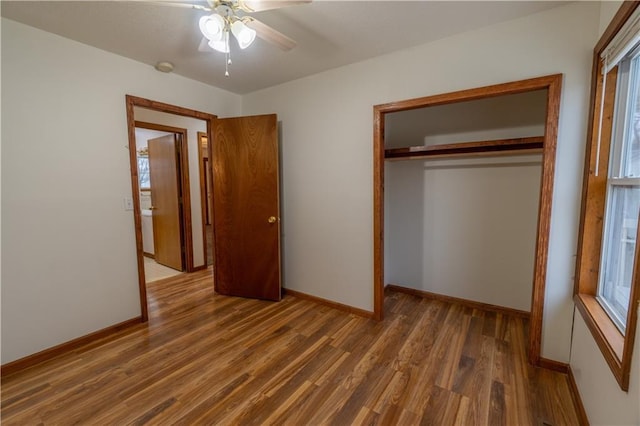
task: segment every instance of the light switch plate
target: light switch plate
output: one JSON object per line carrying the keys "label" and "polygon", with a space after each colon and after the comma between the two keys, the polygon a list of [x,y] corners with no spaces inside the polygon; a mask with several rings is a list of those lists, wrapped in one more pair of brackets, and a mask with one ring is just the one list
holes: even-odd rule
{"label": "light switch plate", "polygon": [[125,211],[132,211],[133,209],[133,201],[131,197],[124,197],[123,202]]}

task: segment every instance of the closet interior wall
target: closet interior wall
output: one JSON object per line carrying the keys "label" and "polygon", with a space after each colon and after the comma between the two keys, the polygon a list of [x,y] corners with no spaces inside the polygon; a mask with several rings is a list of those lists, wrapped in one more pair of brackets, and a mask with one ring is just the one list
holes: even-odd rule
{"label": "closet interior wall", "polygon": [[[385,283],[423,291],[530,312],[540,189],[542,155],[536,152],[524,151],[514,155],[487,153],[463,156],[435,156],[424,158],[385,160],[385,234],[384,259]],[[391,113],[385,116],[385,149],[544,136],[547,90],[537,91]]]}

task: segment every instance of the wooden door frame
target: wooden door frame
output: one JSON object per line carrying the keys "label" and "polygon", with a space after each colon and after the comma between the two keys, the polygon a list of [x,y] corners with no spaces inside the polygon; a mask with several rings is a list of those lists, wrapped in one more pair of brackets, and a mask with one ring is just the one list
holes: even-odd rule
{"label": "wooden door frame", "polygon": [[433,106],[547,89],[547,100],[539,208],[530,321],[528,357],[531,364],[538,365],[547,361],[540,357],[549,237],[559,113],[562,79],[562,73],[547,76],[436,95],[388,103],[374,106],[373,169],[373,193],[374,203],[373,207],[374,263],[374,319],[383,320],[384,288],[384,168],[385,161],[384,130],[384,114]]}
{"label": "wooden door frame", "polygon": [[179,183],[182,196],[182,203],[179,203],[179,208],[182,216],[180,220],[182,229],[180,245],[184,248],[184,255],[181,254],[183,265],[183,272],[194,272],[192,224],[191,215],[191,204],[189,174],[188,159],[188,148],[187,129],[147,122],[135,121],[135,128],[140,128],[182,135],[178,148],[180,161],[180,178]]}
{"label": "wooden door frame", "polygon": [[[217,118],[215,115],[130,95],[125,95],[127,123],[129,146],[129,154],[131,174],[132,195],[134,208],[134,216],[139,290],[142,322],[148,321],[148,304],[147,299],[142,238],[142,224],[140,198],[136,195],[140,193],[137,159],[135,131],[136,123],[133,109],[136,107],[203,120],[207,123],[207,130],[208,140],[211,140],[211,135],[213,120]],[[191,230],[191,211],[189,185],[187,172],[185,192],[183,192],[183,205],[188,207],[188,216],[186,208],[183,208],[184,216],[189,221],[189,239],[187,239],[187,232],[185,227],[185,249],[190,249],[193,256],[193,247]],[[188,163],[188,152],[185,148],[181,161]],[[188,167],[182,170],[181,183],[185,182],[185,171]],[[184,136],[182,143],[186,147],[187,140]],[[170,128],[168,126],[155,125],[164,128]],[[191,266],[193,269],[193,260],[191,256]],[[185,198],[185,194],[189,198],[188,203]]]}
{"label": "wooden door frame", "polygon": [[197,132],[198,144],[198,153],[199,175],[200,189],[201,207],[201,211],[203,227],[203,248],[205,267],[209,266],[207,262],[208,256],[206,224],[207,213],[211,211],[211,208],[208,201],[206,189],[208,185],[206,177],[207,177],[204,165],[204,159],[202,143],[202,137],[207,138],[207,161],[211,170],[211,159],[209,153],[209,139],[205,132]]}

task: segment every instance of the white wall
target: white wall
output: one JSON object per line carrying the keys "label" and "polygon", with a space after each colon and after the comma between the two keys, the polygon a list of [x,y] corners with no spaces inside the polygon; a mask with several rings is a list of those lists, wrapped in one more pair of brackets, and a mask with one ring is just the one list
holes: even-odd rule
{"label": "white wall", "polygon": [[125,105],[125,93],[225,116],[239,114],[240,97],[172,74],[161,74],[149,66],[7,20],[2,19],[2,200],[2,364],[140,315],[136,263],[133,212],[124,210],[123,198],[132,196],[131,191]]}
{"label": "white wall", "polygon": [[[0,328],[2,323],[2,294],[1,290],[2,286],[2,263],[0,259]],[[2,78],[2,53],[1,55],[2,47],[0,42],[0,82]],[[2,125],[1,127],[2,117],[0,113],[0,140],[1,142],[1,133]],[[2,220],[2,211],[0,208],[0,223],[5,223]],[[2,173],[0,173],[0,189],[2,184]],[[0,35],[2,30],[2,21],[0,18]],[[1,232],[2,226],[0,226],[0,241],[2,240],[2,236]],[[0,355],[2,350],[2,343],[0,338]],[[0,84],[0,99],[2,98],[1,91],[2,84]],[[0,246],[0,258],[2,260],[1,253],[1,243]],[[2,151],[0,142],[0,152]],[[0,155],[0,165],[2,160]],[[0,363],[1,361],[1,354],[0,356]],[[1,195],[1,188],[0,193]]]}
{"label": "white wall", "polygon": [[614,0],[606,0],[600,2],[600,7],[599,30],[600,37],[604,32],[624,1]]}
{"label": "white wall", "polygon": [[200,185],[198,156],[199,146],[199,139],[196,133],[201,132],[206,133],[206,121],[198,119],[160,112],[136,107],[134,110],[134,117],[136,121],[140,121],[187,129],[187,145],[189,169],[188,171],[190,186],[191,208],[192,236],[192,242],[194,261],[194,268],[205,264],[203,244],[202,219]]}
{"label": "white wall", "polygon": [[373,106],[377,104],[557,73],[564,73],[551,229],[543,330],[542,356],[564,362],[569,360],[572,318],[572,281],[579,211],[592,49],[596,41],[599,22],[599,3],[577,2],[523,18],[499,24],[322,73],[243,96],[242,114],[276,112],[282,122],[284,263],[286,287],[368,310],[373,309],[373,237],[372,233],[373,177],[372,158]]}
{"label": "white wall", "polygon": [[[640,327],[636,329],[635,345],[632,359],[629,391],[625,393],[621,390],[585,322],[580,313],[576,310],[574,314],[574,327],[572,339],[572,347],[570,364],[589,420],[592,425],[640,425]],[[601,9],[599,31],[602,34],[617,11],[621,3],[617,1],[601,2]]]}
{"label": "white wall", "polygon": [[595,426],[640,425],[640,328],[637,328],[631,370],[629,392],[622,391],[585,323],[580,313],[576,310],[574,317],[575,322],[572,343],[571,359],[570,363],[586,413],[591,425]]}
{"label": "white wall", "polygon": [[[2,261],[2,244],[0,244],[0,328],[2,325]],[[2,81],[2,43],[0,43],[0,81]],[[1,135],[2,131],[2,114],[0,114],[0,142],[2,139]],[[2,173],[0,173],[0,196],[2,193]],[[0,144],[0,164],[2,164],[2,158],[1,154],[2,150],[2,144]],[[2,84],[0,84],[0,99],[2,99]],[[2,239],[2,226],[0,226],[0,242]],[[2,223],[2,209],[0,209],[0,223]],[[2,21],[0,18],[0,35],[2,31]],[[0,355],[2,352],[2,342],[0,338]],[[1,361],[1,354],[0,356],[0,363]]]}
{"label": "white wall", "polygon": [[530,312],[541,172],[541,155],[483,158],[395,161],[385,162],[385,282],[426,291]]}

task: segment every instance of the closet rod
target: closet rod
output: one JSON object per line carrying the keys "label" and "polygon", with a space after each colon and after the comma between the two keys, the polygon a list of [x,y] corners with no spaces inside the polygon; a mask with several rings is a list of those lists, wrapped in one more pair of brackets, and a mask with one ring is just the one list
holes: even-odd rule
{"label": "closet rod", "polygon": [[539,136],[535,137],[519,138],[484,141],[434,145],[424,146],[413,146],[409,147],[385,149],[385,159],[412,157],[411,158],[472,154],[479,155],[484,154],[489,155],[513,153],[517,151],[538,152],[542,149],[544,141],[544,136]]}

